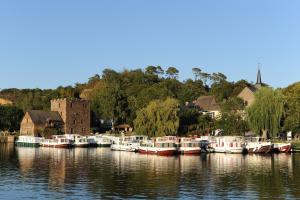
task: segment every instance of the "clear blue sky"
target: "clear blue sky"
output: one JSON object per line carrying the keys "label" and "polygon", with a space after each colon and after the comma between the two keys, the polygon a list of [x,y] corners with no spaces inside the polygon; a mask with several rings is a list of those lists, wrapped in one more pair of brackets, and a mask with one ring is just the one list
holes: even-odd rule
{"label": "clear blue sky", "polygon": [[300,1],[268,0],[190,0],[186,1],[178,0],[109,0],[105,1],[53,0],[44,1],[38,0],[1,0],[0,7],[0,88],[55,88],[61,85],[72,85],[76,82],[85,82],[90,77],[108,67],[117,70],[145,67],[149,65],[174,66],[180,70],[180,80],[192,77],[191,69],[198,66],[208,72],[221,72],[227,75],[230,80],[235,81],[241,79],[255,81],[258,59],[261,63],[263,81],[275,87],[283,87],[300,80]]}

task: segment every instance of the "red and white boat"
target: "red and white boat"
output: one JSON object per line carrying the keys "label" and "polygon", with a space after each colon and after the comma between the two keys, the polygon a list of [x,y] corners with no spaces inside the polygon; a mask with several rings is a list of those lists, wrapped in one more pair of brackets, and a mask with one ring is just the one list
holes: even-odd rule
{"label": "red and white boat", "polygon": [[292,149],[292,144],[290,143],[274,143],[273,146],[273,148],[275,152],[284,153],[290,153]]}
{"label": "red and white boat", "polygon": [[246,140],[246,148],[249,154],[250,153],[268,153],[272,150],[272,146],[271,142],[263,142],[261,138],[259,137],[247,137]]}
{"label": "red and white boat", "polygon": [[142,143],[139,148],[139,153],[148,154],[155,154],[163,156],[166,156],[175,155],[177,151],[176,145],[177,137],[173,136],[165,136],[167,137],[162,137],[154,138],[154,139],[142,142]]}
{"label": "red and white boat", "polygon": [[200,142],[192,138],[185,138],[183,137],[178,139],[179,143],[178,144],[178,152],[181,154],[200,154],[201,152]]}
{"label": "red and white boat", "polygon": [[41,142],[40,146],[45,147],[64,148],[68,148],[73,147],[73,141],[69,139],[68,139],[63,135],[55,135],[51,138],[53,139],[43,139]]}

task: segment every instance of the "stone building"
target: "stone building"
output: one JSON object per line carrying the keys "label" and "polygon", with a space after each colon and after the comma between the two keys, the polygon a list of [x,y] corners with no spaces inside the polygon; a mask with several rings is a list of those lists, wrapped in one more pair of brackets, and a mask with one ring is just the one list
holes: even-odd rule
{"label": "stone building", "polygon": [[57,133],[62,132],[63,124],[62,118],[61,117],[58,112],[44,111],[36,110],[32,110],[27,112],[26,112],[22,121],[21,124],[20,134],[22,135],[26,135],[38,137],[45,137],[47,132],[51,131],[49,130],[54,130],[56,134]]}
{"label": "stone building", "polygon": [[90,132],[90,102],[86,100],[78,99],[68,99],[64,98],[66,99],[57,99],[51,100],[51,111],[57,111],[60,115],[64,123],[64,130],[63,132],[67,134],[73,134],[88,135]]}
{"label": "stone building", "polygon": [[38,137],[41,136],[47,137],[52,134],[58,133],[73,134],[88,135],[90,132],[90,105],[89,101],[78,99],[55,99],[51,101],[51,111],[46,111],[34,110],[26,112],[24,117],[21,123],[20,134],[23,135],[29,135]]}
{"label": "stone building", "polygon": [[255,92],[264,85],[262,82],[261,73],[259,68],[257,75],[257,80],[255,85],[253,86],[255,87],[246,87],[242,90],[238,96],[239,98],[243,99],[246,106],[247,107],[252,105],[254,101]]}

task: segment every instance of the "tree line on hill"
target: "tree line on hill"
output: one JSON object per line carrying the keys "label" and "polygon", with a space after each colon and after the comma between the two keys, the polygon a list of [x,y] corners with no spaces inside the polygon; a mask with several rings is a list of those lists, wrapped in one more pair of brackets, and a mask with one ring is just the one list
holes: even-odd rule
{"label": "tree line on hill", "polygon": [[[268,91],[264,90],[255,96],[275,95],[274,99],[276,106],[272,104],[272,98],[261,98],[260,101],[267,100],[266,105],[272,105],[270,109],[277,112],[269,112],[265,108],[266,115],[262,121],[267,123],[259,124],[257,117],[261,108],[252,106],[253,109],[246,109],[243,101],[236,96],[247,86],[251,88],[252,84],[244,80],[235,82],[229,81],[223,73],[208,73],[198,68],[192,68],[193,77],[183,81],[178,80],[179,70],[174,67],[164,69],[159,66],[149,66],[144,69],[124,70],[120,72],[107,68],[103,70],[101,75],[92,76],[86,83],[78,83],[72,86],[44,90],[38,89],[4,89],[0,91],[0,98],[8,99],[14,102],[13,107],[7,106],[0,106],[5,110],[14,110],[21,116],[25,111],[38,109],[45,110],[50,110],[50,100],[54,98],[77,98],[81,97],[91,100],[92,127],[96,130],[102,127],[99,119],[112,120],[114,124],[121,124],[126,123],[135,127],[137,132],[151,135],[178,134],[182,135],[191,134],[204,134],[216,129],[222,129],[224,134],[231,135],[243,134],[250,129],[257,132],[266,131],[280,131],[291,130],[298,133],[300,128],[300,117],[297,111],[300,107],[300,98],[297,94],[300,89],[300,84],[297,83],[286,88]],[[204,95],[214,95],[221,108],[222,117],[217,120],[202,114],[196,109],[185,109],[185,102],[191,102]],[[19,124],[21,119],[11,118],[13,111],[1,112],[0,130],[18,130],[19,126],[10,126],[12,119]],[[241,113],[242,110],[247,110],[248,116],[247,120]]]}

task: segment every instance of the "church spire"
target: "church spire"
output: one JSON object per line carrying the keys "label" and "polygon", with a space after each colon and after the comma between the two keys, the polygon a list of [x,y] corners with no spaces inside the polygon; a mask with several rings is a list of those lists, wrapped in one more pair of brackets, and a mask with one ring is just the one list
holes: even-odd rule
{"label": "church spire", "polygon": [[258,69],[257,78],[256,87],[261,87],[262,85],[262,81],[260,67],[260,62],[258,65]]}

